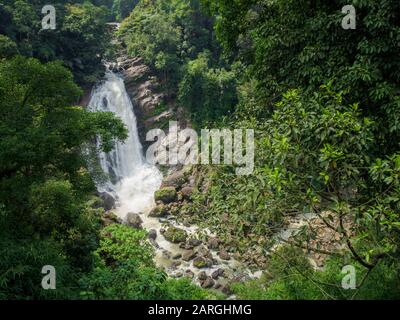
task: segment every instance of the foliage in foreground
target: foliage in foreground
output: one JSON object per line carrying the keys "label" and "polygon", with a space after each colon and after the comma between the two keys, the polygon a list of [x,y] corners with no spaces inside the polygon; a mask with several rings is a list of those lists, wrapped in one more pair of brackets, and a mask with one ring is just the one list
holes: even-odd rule
{"label": "foliage in foreground", "polygon": [[123,225],[113,225],[102,230],[100,245],[96,252],[97,262],[95,270],[80,281],[81,285],[84,290],[81,294],[82,297],[88,299],[110,299],[133,300],[168,300],[181,299],[185,300],[204,299],[211,298],[211,295],[197,286],[193,285],[189,279],[176,280],[167,278],[167,275],[156,267],[153,261],[153,247],[148,243],[146,231],[136,230]]}

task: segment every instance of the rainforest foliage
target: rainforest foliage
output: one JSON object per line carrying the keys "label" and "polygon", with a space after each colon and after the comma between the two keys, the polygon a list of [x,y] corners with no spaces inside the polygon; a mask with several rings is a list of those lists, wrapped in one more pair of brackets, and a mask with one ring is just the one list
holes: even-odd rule
{"label": "rainforest foliage", "polygon": [[[44,1],[3,1],[0,5],[0,137],[0,270],[0,299],[205,299],[214,297],[187,280],[170,280],[153,262],[153,249],[147,241],[147,233],[119,225],[104,228],[101,218],[104,213],[101,199],[96,197],[95,178],[88,169],[88,165],[92,160],[86,151],[96,138],[100,138],[102,150],[109,151],[113,148],[115,140],[126,140],[127,130],[120,120],[110,113],[91,113],[76,105],[83,92],[77,84],[87,85],[97,80],[102,74],[101,60],[107,53],[110,36],[105,23],[111,12],[105,7],[98,7],[89,2],[58,1],[56,5],[58,29],[54,30],[41,30],[41,11]],[[41,269],[50,263],[57,270],[57,290],[43,290],[41,283],[43,275]]]}
{"label": "rainforest foliage", "polygon": [[[57,30],[41,30],[41,9],[46,1],[4,0],[0,3],[0,254],[0,299],[39,299],[62,298],[102,299],[205,299],[216,297],[184,280],[171,280],[153,264],[153,249],[147,242],[145,232],[119,225],[103,226],[95,192],[95,179],[88,170],[85,148],[99,135],[105,150],[111,150],[114,139],[125,140],[127,133],[120,121],[110,114],[89,113],[75,105],[82,93],[78,85],[88,86],[102,75],[101,59],[110,56],[110,31],[105,22],[123,21],[116,36],[131,57],[140,56],[159,78],[169,101],[186,109],[195,128],[218,127],[255,129],[256,143],[255,170],[251,176],[237,176],[231,166],[196,168],[201,182],[187,209],[198,224],[209,227],[240,254],[253,251],[266,256],[261,279],[231,287],[239,299],[390,299],[400,297],[400,81],[400,2],[396,0],[324,0],[122,0],[56,1]],[[318,240],[321,230],[306,224],[297,235],[271,252],[278,233],[293,217],[312,215],[334,234],[335,245],[327,248]],[[49,262],[57,268],[57,291],[41,290],[41,268]],[[342,6],[355,5],[357,21],[356,29],[342,29]],[[357,277],[355,290],[343,290],[341,268],[354,265]],[[325,256],[324,268],[315,268],[308,259],[313,253]]]}

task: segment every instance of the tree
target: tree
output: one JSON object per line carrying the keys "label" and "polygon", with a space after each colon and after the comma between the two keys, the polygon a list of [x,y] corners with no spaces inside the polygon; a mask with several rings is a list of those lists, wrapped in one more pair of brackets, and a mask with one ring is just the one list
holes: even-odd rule
{"label": "tree", "polygon": [[[2,246],[1,283],[3,295],[9,298],[42,298],[44,293],[40,290],[40,281],[34,284],[40,277],[41,264],[47,258],[60,268],[60,282],[66,286],[60,291],[70,295],[80,273],[90,269],[93,261],[92,252],[97,246],[98,231],[100,227],[98,212],[88,207],[86,203],[95,189],[94,181],[86,168],[86,161],[81,151],[86,144],[90,143],[99,135],[104,150],[109,151],[113,146],[114,139],[125,140],[127,133],[122,122],[109,113],[92,113],[73,105],[81,93],[80,89],[74,84],[72,75],[59,61],[42,64],[36,59],[17,56],[9,60],[1,60],[0,65],[0,134],[2,138],[0,144],[0,200],[1,216],[0,239],[9,246]],[[47,298],[58,296],[48,293]],[[48,251],[48,255],[43,255],[43,250]]]}

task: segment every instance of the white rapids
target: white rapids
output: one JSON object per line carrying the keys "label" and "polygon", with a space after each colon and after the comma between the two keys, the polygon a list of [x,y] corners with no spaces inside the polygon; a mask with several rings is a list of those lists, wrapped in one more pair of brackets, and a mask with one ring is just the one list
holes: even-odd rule
{"label": "white rapids", "polygon": [[99,156],[102,170],[110,177],[109,181],[98,187],[101,192],[109,192],[118,197],[119,205],[117,212],[120,218],[124,219],[129,212],[138,213],[148,213],[154,206],[154,193],[160,188],[162,181],[162,174],[156,167],[147,163],[143,155],[142,146],[140,142],[137,127],[137,121],[134,112],[132,103],[126,91],[124,83],[122,78],[116,74],[109,71],[106,74],[106,79],[98,86],[94,90],[88,107],[90,111],[107,112],[112,112],[123,121],[127,128],[129,133],[128,139],[124,142],[116,142],[114,150],[108,154],[102,152]]}

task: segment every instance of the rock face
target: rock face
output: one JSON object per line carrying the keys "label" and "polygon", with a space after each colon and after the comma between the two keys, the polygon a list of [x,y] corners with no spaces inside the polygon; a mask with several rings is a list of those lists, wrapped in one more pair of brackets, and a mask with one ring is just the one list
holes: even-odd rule
{"label": "rock face", "polygon": [[177,193],[175,188],[173,187],[166,187],[156,191],[155,196],[155,200],[163,202],[164,204],[168,204],[173,202],[175,201],[177,197]]}
{"label": "rock face", "polygon": [[183,230],[172,226],[173,227],[169,227],[164,234],[164,237],[169,241],[173,243],[178,243],[185,242],[187,238],[187,234],[186,231]]}
{"label": "rock face", "polygon": [[126,217],[126,222],[128,226],[138,229],[141,229],[142,227],[143,220],[141,218],[139,214],[133,213],[128,213]]}
{"label": "rock face", "polygon": [[103,201],[104,208],[107,212],[108,211],[115,209],[115,206],[116,202],[113,196],[110,194],[106,192],[104,192],[99,195],[100,197]]}
{"label": "rock face", "polygon": [[140,139],[145,150],[146,150],[150,143],[146,141],[146,133],[150,128],[152,126],[157,127],[158,123],[168,121],[169,118],[174,118],[172,110],[168,107],[158,114],[155,114],[159,107],[165,100],[165,95],[160,88],[160,84],[156,76],[153,75],[150,68],[145,64],[143,59],[139,57],[135,57],[131,58],[126,55],[121,54],[117,61],[117,68],[119,72],[122,72],[127,92],[134,104],[135,111],[138,121],[138,128]]}

